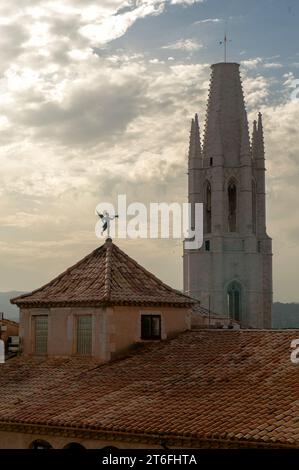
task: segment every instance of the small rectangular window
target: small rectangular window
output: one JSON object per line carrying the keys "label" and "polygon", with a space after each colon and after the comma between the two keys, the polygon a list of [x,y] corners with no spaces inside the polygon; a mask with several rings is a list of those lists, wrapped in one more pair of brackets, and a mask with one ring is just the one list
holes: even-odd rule
{"label": "small rectangular window", "polygon": [[47,354],[48,334],[48,316],[46,315],[43,315],[39,316],[35,316],[34,319],[35,342],[35,353],[38,354]]}
{"label": "small rectangular window", "polygon": [[205,251],[210,251],[210,240],[206,240],[205,243]]}
{"label": "small rectangular window", "polygon": [[258,246],[257,246],[259,254],[262,250],[262,242],[260,241],[258,241]]}
{"label": "small rectangular window", "polygon": [[161,316],[159,315],[141,315],[141,339],[147,340],[152,339],[161,339]]}
{"label": "small rectangular window", "polygon": [[92,319],[91,315],[77,316],[77,353],[81,355],[91,355],[92,351]]}
{"label": "small rectangular window", "polygon": [[210,161],[210,166],[213,166],[213,159],[211,156]]}

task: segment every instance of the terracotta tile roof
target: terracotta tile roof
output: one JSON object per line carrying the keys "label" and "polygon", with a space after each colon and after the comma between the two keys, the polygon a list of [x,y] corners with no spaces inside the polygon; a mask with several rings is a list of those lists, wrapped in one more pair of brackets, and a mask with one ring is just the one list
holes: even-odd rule
{"label": "terracotta tile roof", "polygon": [[49,429],[56,427],[69,430],[73,427],[84,432],[100,432],[108,435],[115,434],[122,440],[122,434],[143,441],[150,437],[181,439],[192,439],[195,445],[199,442],[223,441],[227,444],[263,444],[299,446],[299,368],[290,361],[290,341],[299,337],[299,330],[280,331],[260,330],[209,330],[185,332],[173,340],[147,345],[123,359],[103,365],[76,359],[46,360],[39,362],[33,359],[17,358],[0,367],[0,430],[9,424],[11,430],[22,423],[29,425],[45,425]]}
{"label": "terracotta tile roof", "polygon": [[28,294],[22,295],[10,301],[14,304],[23,307],[56,306],[94,306],[106,304],[149,304],[166,304],[184,307],[190,305],[194,302],[191,298],[165,284],[127,255],[108,239],[105,244],[95,250],[83,259],[44,286]]}
{"label": "terracotta tile roof", "polygon": [[12,320],[11,320],[4,318],[2,319],[0,319],[0,324],[10,326],[19,327],[19,323]]}

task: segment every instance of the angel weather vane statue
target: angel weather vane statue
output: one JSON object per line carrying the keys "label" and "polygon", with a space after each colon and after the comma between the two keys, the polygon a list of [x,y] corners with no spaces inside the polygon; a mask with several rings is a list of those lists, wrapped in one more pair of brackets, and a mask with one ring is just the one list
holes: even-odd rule
{"label": "angel weather vane statue", "polygon": [[97,211],[97,214],[100,218],[102,222],[102,228],[101,235],[103,236],[104,233],[107,229],[107,235],[109,239],[110,237],[110,222],[116,218],[118,218],[118,215],[116,215],[110,216],[108,212],[105,209],[102,214]]}

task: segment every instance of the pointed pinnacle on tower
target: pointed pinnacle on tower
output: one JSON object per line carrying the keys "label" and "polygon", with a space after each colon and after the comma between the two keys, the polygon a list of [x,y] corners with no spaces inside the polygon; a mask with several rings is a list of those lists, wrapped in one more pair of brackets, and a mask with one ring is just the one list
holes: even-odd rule
{"label": "pointed pinnacle on tower", "polygon": [[257,122],[255,119],[253,123],[252,141],[251,145],[252,153],[252,157],[254,160],[258,158],[258,135],[257,126]]}
{"label": "pointed pinnacle on tower", "polygon": [[200,132],[199,125],[198,114],[196,113],[194,118],[195,134],[196,142],[201,154],[201,149]]}
{"label": "pointed pinnacle on tower", "polygon": [[264,158],[265,153],[264,144],[264,135],[263,130],[262,115],[259,111],[258,115],[258,119],[257,138],[257,142],[258,158]]}
{"label": "pointed pinnacle on tower", "polygon": [[242,126],[241,131],[241,141],[240,154],[242,157],[246,157],[250,156],[250,140],[249,135],[248,122],[246,110],[244,110]]}
{"label": "pointed pinnacle on tower", "polygon": [[[189,161],[190,167],[197,168],[201,167],[201,158],[202,156],[201,147],[200,132],[198,120],[198,116],[196,113],[195,116],[192,120],[191,123],[190,139],[189,146]],[[191,165],[191,160],[195,160],[192,163]]]}

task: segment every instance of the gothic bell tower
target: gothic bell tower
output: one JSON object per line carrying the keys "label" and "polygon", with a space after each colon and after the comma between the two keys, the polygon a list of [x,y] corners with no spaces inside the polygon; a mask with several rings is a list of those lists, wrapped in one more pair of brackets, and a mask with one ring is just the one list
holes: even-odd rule
{"label": "gothic bell tower", "polygon": [[198,250],[184,250],[184,288],[185,292],[199,299],[203,306],[222,316],[230,316],[241,323],[241,327],[271,328],[272,298],[272,241],[266,233],[265,158],[262,115],[258,113],[258,122],[254,121],[252,139],[250,143],[247,117],[238,64],[225,62],[212,65],[212,70],[204,137],[202,146],[197,114],[192,121],[190,137],[188,168],[188,195],[190,203],[202,202],[204,206],[204,245]]}

